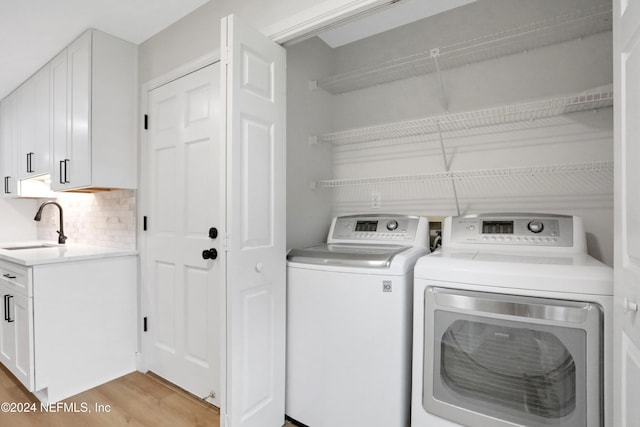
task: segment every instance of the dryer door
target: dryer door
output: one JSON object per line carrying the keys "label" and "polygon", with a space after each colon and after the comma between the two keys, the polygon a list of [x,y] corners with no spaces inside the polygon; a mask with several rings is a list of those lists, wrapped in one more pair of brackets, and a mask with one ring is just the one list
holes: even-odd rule
{"label": "dryer door", "polygon": [[583,426],[602,425],[602,372],[600,362],[602,312],[596,304],[436,288],[427,288],[425,298],[425,353],[423,405],[428,412],[470,426],[501,426],[517,424],[531,426]]}

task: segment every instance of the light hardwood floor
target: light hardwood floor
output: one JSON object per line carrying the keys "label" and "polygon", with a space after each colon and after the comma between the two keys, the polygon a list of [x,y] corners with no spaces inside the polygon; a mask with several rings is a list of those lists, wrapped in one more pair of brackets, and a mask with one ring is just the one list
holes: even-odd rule
{"label": "light hardwood floor", "polygon": [[[118,427],[122,426],[153,427],[220,427],[219,409],[203,401],[154,375],[135,372],[70,398],[52,408],[59,412],[48,412],[41,410],[39,400],[26,390],[4,367],[0,364],[0,426],[23,427]],[[7,403],[10,410],[23,410],[20,412],[6,412]],[[284,427],[296,427],[287,422]],[[26,409],[36,409],[26,413]]]}
{"label": "light hardwood floor", "polygon": [[[60,412],[48,412],[40,410],[40,402],[19,383],[5,368],[0,366],[0,405],[5,404],[0,407],[0,426],[23,427],[117,427],[122,426],[219,427],[219,409],[194,397],[153,375],[135,372],[70,398],[55,406]],[[35,412],[6,413],[6,404],[14,407],[9,409],[36,408]],[[98,412],[101,408],[106,411],[108,405],[109,412]]]}

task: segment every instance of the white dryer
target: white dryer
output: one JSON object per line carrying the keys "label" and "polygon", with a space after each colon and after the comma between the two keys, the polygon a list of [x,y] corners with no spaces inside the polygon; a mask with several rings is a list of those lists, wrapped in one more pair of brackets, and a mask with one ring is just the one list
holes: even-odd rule
{"label": "white dryer", "polygon": [[379,427],[405,427],[409,425],[410,405],[413,269],[418,258],[428,253],[428,220],[423,217],[388,215],[359,215],[333,218],[326,245],[291,250],[288,255],[287,312],[286,415],[298,424],[316,427],[356,426]]}
{"label": "white dryer", "polygon": [[612,420],[612,353],[612,310],[613,278],[612,269],[587,255],[585,232],[580,217],[533,214],[484,214],[447,218],[444,225],[442,249],[420,259],[415,268],[412,409],[412,427],[558,426],[575,427],[609,426]]}

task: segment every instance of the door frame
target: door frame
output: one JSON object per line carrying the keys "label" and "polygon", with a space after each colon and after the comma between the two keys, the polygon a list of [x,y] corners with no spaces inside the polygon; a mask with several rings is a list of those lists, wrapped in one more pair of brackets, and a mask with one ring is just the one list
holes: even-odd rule
{"label": "door frame", "polygon": [[136,237],[139,256],[138,277],[138,332],[136,360],[136,369],[141,372],[148,372],[145,356],[145,351],[148,345],[143,328],[144,316],[149,312],[148,285],[148,279],[145,267],[147,262],[147,244],[145,231],[143,225],[145,216],[150,206],[149,197],[149,183],[147,178],[148,168],[147,162],[148,150],[148,136],[144,128],[144,117],[149,113],[148,102],[148,96],[151,91],[220,61],[220,50],[216,50],[193,61],[189,62],[143,84],[140,90],[140,117],[138,129],[138,188],[136,192],[137,218],[137,226]]}

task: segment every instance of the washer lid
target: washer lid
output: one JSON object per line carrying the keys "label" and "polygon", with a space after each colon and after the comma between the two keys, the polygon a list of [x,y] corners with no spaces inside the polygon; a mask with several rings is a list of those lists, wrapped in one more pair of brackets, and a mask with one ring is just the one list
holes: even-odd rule
{"label": "washer lid", "polygon": [[392,245],[363,245],[341,244],[325,244],[302,249],[292,249],[287,256],[287,260],[291,262],[318,265],[345,266],[349,267],[372,268],[389,268],[394,257],[398,254],[406,250],[411,248],[411,246]]}

